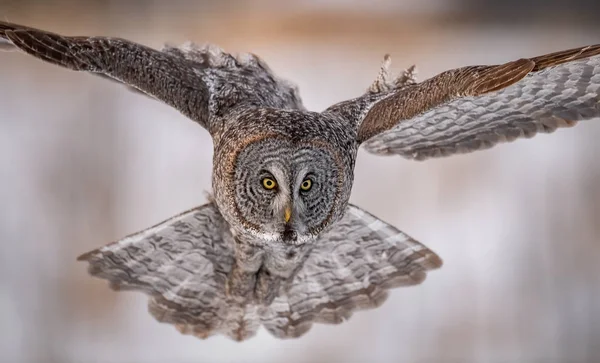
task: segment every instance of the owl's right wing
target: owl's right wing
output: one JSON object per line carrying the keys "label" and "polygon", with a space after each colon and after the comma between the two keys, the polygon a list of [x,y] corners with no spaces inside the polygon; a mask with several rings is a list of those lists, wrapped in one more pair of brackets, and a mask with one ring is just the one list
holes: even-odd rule
{"label": "owl's right wing", "polygon": [[341,221],[330,231],[320,238],[301,269],[293,279],[286,294],[279,295],[261,315],[261,320],[266,329],[276,336],[282,338],[293,338],[301,336],[309,330],[314,323],[338,324],[349,318],[355,310],[370,309],[380,306],[387,298],[389,289],[420,284],[425,279],[427,271],[438,268],[442,265],[442,260],[429,249],[394,227],[355,206],[350,205]]}
{"label": "owl's right wing", "polygon": [[44,61],[73,70],[92,72],[115,80],[146,94],[167,104],[212,132],[219,127],[221,117],[241,105],[248,107],[259,106],[293,109],[303,108],[295,86],[276,77],[262,60],[255,55],[247,54],[234,57],[213,46],[199,47],[190,43],[178,48],[169,46],[160,51],[121,38],[74,36],[65,36],[16,24],[0,21],[0,50],[20,50]]}

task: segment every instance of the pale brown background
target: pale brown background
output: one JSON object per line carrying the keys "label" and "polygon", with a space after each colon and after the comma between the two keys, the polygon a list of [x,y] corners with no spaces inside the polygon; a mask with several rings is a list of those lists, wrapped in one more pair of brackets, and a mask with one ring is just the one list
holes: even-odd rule
{"label": "pale brown background", "polygon": [[[317,326],[300,340],[278,341],[261,330],[257,337],[241,345],[219,336],[205,341],[179,334],[173,327],[155,322],[147,313],[143,294],[111,292],[105,282],[87,276],[84,265],[75,261],[77,255],[205,202],[204,192],[210,189],[211,143],[208,133],[167,106],[128,92],[123,87],[93,76],[66,71],[20,54],[0,53],[0,362],[155,362],[159,363],[216,362],[600,362],[600,119],[555,133],[473,154],[424,162],[407,161],[398,157],[382,158],[360,152],[352,201],[422,241],[442,256],[446,265],[417,287],[395,290],[381,309],[358,313],[341,326]],[[289,3],[273,0],[235,1],[130,1],[52,2],[0,1],[0,18],[73,35],[107,35],[124,37],[158,48],[165,41],[213,42],[231,51],[252,51],[262,56],[278,74],[299,84],[306,107],[318,111],[337,101],[359,95],[373,81],[384,53],[390,52],[396,72],[416,62],[422,79],[449,68],[472,64],[495,63],[600,41],[600,28],[595,26],[600,2],[499,1],[379,0],[375,2],[323,0]]]}

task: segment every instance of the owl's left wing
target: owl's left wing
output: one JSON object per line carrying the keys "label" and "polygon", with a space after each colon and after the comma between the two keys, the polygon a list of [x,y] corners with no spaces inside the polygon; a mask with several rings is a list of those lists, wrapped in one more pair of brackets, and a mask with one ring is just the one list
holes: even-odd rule
{"label": "owl's left wing", "polygon": [[244,304],[229,298],[226,293],[226,280],[234,261],[233,242],[227,238],[228,227],[215,205],[210,203],[180,214],[152,227],[80,256],[79,260],[89,262],[89,272],[94,276],[108,280],[112,289],[142,291],[150,296],[148,308],[150,312],[158,321],[173,324],[182,333],[204,338],[217,334],[224,334],[236,340],[246,339],[254,335],[259,327],[256,306]]}
{"label": "owl's left wing", "polygon": [[261,320],[266,329],[276,336],[282,338],[291,338],[301,336],[309,330],[313,323],[323,323],[336,324],[348,319],[355,310],[374,308],[379,306],[387,299],[388,289],[419,284],[425,279],[427,270],[439,268],[443,261],[432,251],[399,230],[357,207],[350,205],[341,221],[330,231],[320,238],[301,269],[293,279],[286,293],[276,298],[271,305],[262,312]]}
{"label": "owl's left wing", "polygon": [[358,139],[372,153],[384,155],[397,155],[418,160],[490,148],[500,142],[512,141],[522,137],[531,137],[540,132],[550,133],[560,127],[571,126],[578,121],[600,116],[600,45],[594,45],[491,66],[470,66],[444,72],[420,83],[406,85],[377,95],[367,95],[352,101],[332,106],[331,111],[355,115]]}

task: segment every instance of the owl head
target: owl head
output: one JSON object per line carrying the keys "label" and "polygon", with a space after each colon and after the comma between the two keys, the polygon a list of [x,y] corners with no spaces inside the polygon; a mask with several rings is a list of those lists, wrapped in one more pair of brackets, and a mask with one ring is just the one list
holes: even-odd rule
{"label": "owl head", "polygon": [[[331,129],[335,124],[324,119],[316,124],[323,126],[314,128],[315,122],[310,117],[321,120],[322,116],[290,111],[273,110],[269,112],[262,110],[238,119],[233,133],[225,133],[215,151],[213,185],[216,201],[225,218],[237,233],[248,235],[257,240],[279,241],[286,244],[301,244],[314,239],[342,216],[348,201],[353,178],[353,169],[356,150],[352,150],[354,142],[349,142],[346,148],[339,146],[345,132]],[[352,135],[347,135],[349,141]]]}

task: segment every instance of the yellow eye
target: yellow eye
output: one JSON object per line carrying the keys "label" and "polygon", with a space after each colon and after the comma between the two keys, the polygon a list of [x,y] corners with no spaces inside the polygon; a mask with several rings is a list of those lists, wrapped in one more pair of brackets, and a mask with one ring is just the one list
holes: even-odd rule
{"label": "yellow eye", "polygon": [[312,186],[312,181],[309,179],[307,179],[303,181],[300,187],[302,189],[300,190],[306,191],[310,190]]}
{"label": "yellow eye", "polygon": [[262,180],[262,184],[265,189],[270,190],[275,188],[276,187],[276,183],[273,179],[269,178],[265,178]]}

